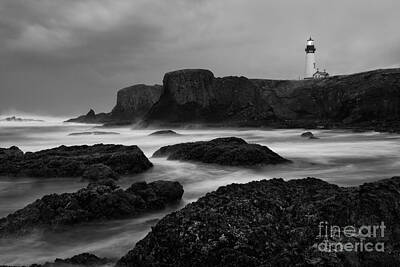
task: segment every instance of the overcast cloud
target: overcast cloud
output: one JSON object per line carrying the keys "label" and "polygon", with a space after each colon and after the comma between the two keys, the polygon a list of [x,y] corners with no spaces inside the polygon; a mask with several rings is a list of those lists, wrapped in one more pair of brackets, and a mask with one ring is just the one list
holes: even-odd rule
{"label": "overcast cloud", "polygon": [[69,115],[83,113],[91,106],[97,111],[109,111],[114,104],[117,89],[137,83],[161,83],[163,74],[168,71],[184,68],[206,68],[212,70],[216,76],[239,75],[255,78],[273,78],[296,79],[303,74],[305,41],[311,34],[316,41],[317,64],[321,69],[325,68],[332,74],[344,74],[379,68],[400,67],[400,0],[338,0],[334,1],[318,0],[135,0],[0,0],[0,112],[14,109],[29,112],[38,112],[59,115]]}

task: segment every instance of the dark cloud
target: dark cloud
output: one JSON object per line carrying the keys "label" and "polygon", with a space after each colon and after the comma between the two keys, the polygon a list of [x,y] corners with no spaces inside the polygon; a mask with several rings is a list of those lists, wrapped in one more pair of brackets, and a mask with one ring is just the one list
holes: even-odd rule
{"label": "dark cloud", "polygon": [[298,1],[230,0],[42,0],[31,1],[16,0],[5,0],[0,2],[0,112],[12,108],[27,111],[38,111],[60,114],[83,113],[90,106],[98,110],[108,110],[113,106],[117,89],[134,83],[160,83],[164,72],[181,68],[210,68],[217,76],[232,75],[245,75],[251,77],[280,78],[296,79],[303,74],[304,41],[311,33],[316,40],[318,65],[334,74],[355,72],[376,68],[400,66],[399,45],[400,41],[399,20],[400,1],[394,0],[345,0],[329,1],[307,0]]}

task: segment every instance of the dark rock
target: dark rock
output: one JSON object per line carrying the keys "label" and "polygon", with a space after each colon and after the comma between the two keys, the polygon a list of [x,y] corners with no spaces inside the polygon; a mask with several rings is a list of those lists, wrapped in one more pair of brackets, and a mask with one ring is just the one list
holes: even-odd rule
{"label": "dark rock", "polygon": [[153,154],[153,157],[166,157],[170,160],[181,160],[198,161],[206,163],[214,163],[222,165],[241,166],[261,165],[285,163],[291,162],[288,160],[283,158],[271,150],[267,147],[256,144],[249,144],[242,139],[234,137],[229,137],[227,138],[219,138],[208,141],[204,141],[185,143],[162,147]]}
{"label": "dark rock", "polygon": [[110,178],[111,179],[116,180],[119,178],[117,173],[116,173],[109,167],[105,165],[100,163],[101,164],[95,164],[88,166],[82,176],[83,179],[90,181],[95,181],[102,180]]}
{"label": "dark rock", "polygon": [[0,148],[0,160],[9,160],[18,159],[22,157],[24,153],[18,147],[14,146],[13,146],[9,148]]}
{"label": "dark rock", "polygon": [[164,87],[160,85],[155,85],[151,86],[142,84],[138,84],[119,90],[117,94],[117,101],[116,105],[111,112],[110,115],[113,120],[120,121],[130,121],[132,122],[142,118],[159,99]]}
{"label": "dark rock", "polygon": [[101,185],[109,187],[113,189],[119,188],[117,187],[119,186],[115,183],[115,179],[109,178],[104,178],[102,179],[101,179],[90,181],[88,185],[87,186],[88,189],[94,189],[99,186]]}
{"label": "dark rock", "polygon": [[169,202],[173,202],[180,198],[183,194],[183,189],[181,185],[177,182],[163,181],[156,181],[151,184],[151,188],[148,187],[145,182],[137,183],[134,184],[125,191],[132,193],[141,197],[146,202],[148,206],[154,209],[158,209],[163,207],[166,205],[162,202],[168,201]]}
{"label": "dark rock", "polygon": [[149,183],[142,182],[137,184],[133,184],[129,189],[123,190],[119,188],[111,181],[111,185],[105,185],[103,179],[102,184],[90,184],[85,188],[73,193],[53,194],[45,196],[0,220],[0,236],[17,235],[22,235],[30,232],[35,229],[52,230],[59,230],[69,226],[81,223],[102,220],[109,220],[127,218],[139,215],[144,212],[165,208],[166,204],[171,204],[180,200],[183,193],[183,188],[178,182],[160,181]]}
{"label": "dark rock", "polygon": [[99,131],[92,131],[88,132],[79,132],[67,134],[70,136],[74,136],[87,135],[116,135],[121,134],[116,132]]}
{"label": "dark rock", "polygon": [[215,78],[212,72],[208,70],[196,69],[187,69],[172,72],[165,74],[163,81],[164,91],[159,100],[151,109],[144,119],[151,123],[163,122],[172,123],[182,123],[193,122],[222,123],[226,121],[250,121],[258,118],[262,113],[261,95],[255,84],[245,77],[235,77]]}
{"label": "dark rock", "polygon": [[[245,184],[237,184],[221,187],[216,191],[208,194],[177,212],[171,213],[158,222],[151,232],[128,253],[118,261],[117,266],[177,266],[306,266],[400,266],[400,211],[400,177],[393,178],[372,183],[366,183],[358,187],[342,188],[314,178],[285,181],[281,179],[264,180]],[[384,242],[384,252],[371,251],[333,252],[321,252],[316,247],[324,239],[318,238],[320,222],[329,222],[328,227],[335,225],[342,227],[349,226],[376,226],[384,222],[386,227],[383,239],[379,233],[376,238],[367,238],[362,242]],[[351,238],[344,236],[342,232],[335,242],[350,243],[360,242],[362,238],[359,234]],[[324,234],[325,228],[320,232]]]}
{"label": "dark rock", "polygon": [[[5,157],[0,165],[0,175],[15,176],[42,177],[77,177],[82,175],[90,165],[97,164],[104,164],[120,175],[140,173],[152,167],[152,164],[137,146],[109,145],[98,144],[91,146],[84,145],[82,146],[61,146],[56,148],[44,150],[32,153],[30,152],[17,157]],[[20,155],[19,151],[14,149],[17,154]]]}
{"label": "dark rock", "polygon": [[319,126],[325,128],[343,128],[371,130],[394,132],[400,132],[400,69],[391,69],[377,70],[349,75],[333,76],[325,79],[287,80],[249,79],[245,77],[230,77],[216,78],[211,71],[202,69],[188,69],[170,72],[164,75],[163,86],[158,85],[150,86],[140,84],[119,90],[117,98],[117,103],[112,112],[99,114],[87,114],[71,121],[94,123],[103,123],[107,126],[120,126],[143,120],[142,125],[150,124],[176,126],[191,123],[212,126],[218,125],[229,126],[262,126],[286,128],[315,128]]}
{"label": "dark rock", "polygon": [[252,80],[262,91],[262,96],[267,102],[266,107],[273,111],[274,119],[284,125],[295,127],[322,125],[332,128],[364,128],[368,127],[384,130],[393,127],[400,129],[398,122],[400,117],[400,73],[400,69],[386,69],[348,75],[330,77],[326,79],[316,80],[288,81],[258,80]]}
{"label": "dark rock", "polygon": [[68,120],[65,122],[94,123],[103,123],[107,126],[123,126],[131,124],[143,118],[153,105],[158,101],[163,90],[163,86],[159,85],[153,85],[153,86],[141,84],[138,84],[119,90],[117,94],[117,103],[111,112],[96,114],[92,109],[86,114],[73,119]]}
{"label": "dark rock", "polygon": [[172,130],[159,130],[161,131],[156,131],[150,134],[150,136],[157,135],[179,135],[179,134]]}
{"label": "dark rock", "polygon": [[43,120],[34,119],[30,119],[20,118],[15,116],[11,116],[1,120],[1,121],[16,122],[43,122]]}
{"label": "dark rock", "polygon": [[319,139],[317,136],[316,138],[312,132],[305,132],[301,134],[301,137],[311,139]]}
{"label": "dark rock", "polygon": [[95,267],[107,265],[113,263],[113,259],[104,258],[100,258],[95,255],[87,253],[83,253],[66,259],[61,259],[57,258],[53,263],[48,262],[44,264],[40,265],[41,264],[34,264],[29,267],[65,267],[82,266],[80,267],[87,266],[95,266]]}
{"label": "dark rock", "polygon": [[115,127],[128,126],[132,125],[134,122],[134,121],[127,119],[126,120],[116,119],[117,120],[113,120],[105,122],[102,126],[103,127],[111,128]]}
{"label": "dark rock", "polygon": [[312,132],[305,132],[301,134],[301,137],[304,137],[309,138],[314,136]]}
{"label": "dark rock", "polygon": [[167,124],[182,123],[199,123],[240,126],[265,126],[290,128],[307,127],[314,128],[319,125],[331,128],[367,128],[388,131],[400,131],[400,69],[387,69],[349,75],[330,77],[326,79],[310,80],[282,80],[248,79],[244,77],[232,77],[216,78],[209,70],[183,70],[167,73],[163,80],[164,91],[158,102],[154,105],[146,116],[146,121],[150,123]]}
{"label": "dark rock", "polygon": [[110,121],[110,114],[105,113],[101,113],[97,114],[95,112],[93,109],[89,109],[91,110],[85,115],[82,115],[76,118],[73,118],[66,121],[66,122],[85,123],[97,124],[102,123],[109,121]]}
{"label": "dark rock", "polygon": [[94,110],[92,109],[90,109],[88,113],[87,112],[86,117],[90,118],[94,118],[96,115]]}

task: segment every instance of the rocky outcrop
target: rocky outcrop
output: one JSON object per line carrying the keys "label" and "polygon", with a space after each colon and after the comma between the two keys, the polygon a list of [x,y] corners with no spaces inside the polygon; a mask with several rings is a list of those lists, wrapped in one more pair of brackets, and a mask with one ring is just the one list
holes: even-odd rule
{"label": "rocky outcrop", "polygon": [[82,115],[76,118],[73,118],[66,121],[67,122],[82,123],[95,124],[99,124],[107,122],[111,120],[110,115],[111,114],[103,113],[96,114],[94,110],[92,109],[90,109],[88,113],[86,115]]}
{"label": "rocky outcrop", "polygon": [[91,123],[102,123],[106,126],[110,126],[127,125],[142,119],[154,104],[158,101],[163,90],[163,86],[159,85],[150,85],[139,84],[121,89],[117,92],[117,101],[115,106],[111,112],[95,114],[94,110],[92,108],[87,114],[65,121],[68,122]]}
{"label": "rocky outcrop", "polygon": [[257,126],[298,127],[314,127],[318,126],[333,127],[367,127],[385,130],[400,129],[400,69],[387,69],[356,74],[330,77],[325,79],[292,81],[288,80],[276,80],[248,79],[244,77],[232,77],[216,78],[209,70],[183,70],[167,73],[164,78],[164,91],[159,100],[147,114],[146,119],[149,123],[201,123],[238,126],[242,125]]}
{"label": "rocky outcrop", "polygon": [[24,154],[16,147],[12,147],[9,149],[0,149],[0,157],[2,161],[0,165],[0,175],[13,176],[38,177],[80,177],[92,164],[104,164],[110,168],[119,175],[139,173],[145,171],[153,166],[141,150],[136,146],[110,145],[98,144],[91,146],[86,145],[78,146],[62,146],[55,148],[34,152],[28,152]]}
{"label": "rocky outcrop", "polygon": [[9,148],[0,148],[0,159],[5,161],[10,160],[17,160],[23,157],[24,154],[22,150],[15,146],[13,146]]}
{"label": "rocky outcrop", "polygon": [[118,180],[118,174],[111,169],[111,168],[106,165],[99,163],[101,164],[93,164],[88,167],[83,174],[82,177],[84,180],[93,181],[97,181],[101,180],[108,179]]}
{"label": "rocky outcrop", "polygon": [[100,258],[95,255],[87,253],[81,253],[83,254],[76,255],[70,258],[64,259],[57,258],[54,262],[47,262],[43,264],[34,264],[29,267],[76,267],[91,266],[95,267],[106,266],[112,266],[113,261],[112,259],[104,258]]}
{"label": "rocky outcrop", "polygon": [[[342,188],[314,178],[285,181],[281,179],[264,180],[221,187],[216,191],[208,194],[177,212],[168,215],[158,222],[151,232],[117,263],[117,267],[128,266],[263,266],[399,266],[400,240],[400,177],[393,178],[372,183],[366,183],[358,187]],[[339,251],[326,252],[320,244],[324,242],[325,225],[329,233],[332,225],[341,227],[354,226],[354,235],[345,235],[343,232],[333,240],[328,233],[328,241],[351,244],[371,242],[374,249],[370,252],[357,250]],[[360,231],[362,226],[380,226],[383,221],[385,228],[379,228],[375,238],[372,232]],[[384,241],[384,251],[377,250],[376,244]]]}
{"label": "rocky outcrop", "polygon": [[116,135],[121,134],[117,132],[103,131],[89,131],[87,132],[76,132],[68,134],[69,136],[73,136],[90,135]]}
{"label": "rocky outcrop", "polygon": [[15,122],[43,122],[43,120],[34,119],[30,119],[22,118],[14,116],[10,116],[12,117],[6,117],[5,119],[1,119],[0,121]]}
{"label": "rocky outcrop", "polygon": [[222,165],[239,166],[243,166],[264,165],[286,163],[291,162],[288,160],[283,158],[271,150],[267,147],[256,144],[249,144],[242,139],[234,137],[230,137],[226,138],[219,138],[208,141],[204,141],[184,143],[162,147],[153,154],[153,157],[166,157],[170,160],[182,160],[197,161],[207,163],[214,163]]}
{"label": "rocky outcrop", "polygon": [[162,181],[156,181],[151,183],[141,182],[132,184],[128,189],[124,190],[119,188],[114,184],[109,185],[101,184],[90,184],[85,188],[73,193],[55,194],[47,195],[42,198],[11,214],[4,218],[0,219],[0,236],[17,235],[22,235],[30,232],[35,229],[52,230],[59,230],[64,227],[86,222],[101,220],[109,220],[126,218],[136,216],[144,212],[161,209],[165,208],[166,204],[171,204],[180,200],[183,193],[183,188],[178,182]]}
{"label": "rocky outcrop", "polygon": [[178,133],[172,130],[158,130],[160,131],[156,131],[150,134],[150,136],[161,136],[159,135],[166,136],[174,136],[179,135]]}
{"label": "rocky outcrop", "polygon": [[133,121],[142,118],[159,99],[164,87],[160,85],[155,85],[151,86],[142,84],[139,84],[119,90],[117,94],[117,102],[110,115],[112,119],[119,120],[124,120]]}
{"label": "rocky outcrop", "polygon": [[259,120],[263,115],[259,113],[263,111],[260,92],[253,82],[244,77],[235,77],[215,78],[212,72],[208,70],[196,69],[186,69],[172,72],[165,74],[163,81],[164,90],[158,102],[154,105],[145,118],[148,122],[155,123],[179,123],[192,122],[223,123],[226,119],[237,122]]}
{"label": "rocky outcrop", "polygon": [[322,125],[329,127],[355,127],[388,130],[400,129],[400,89],[400,69],[384,69],[349,75],[335,76],[324,79],[295,81],[252,80],[262,92],[262,97],[266,102],[268,108],[272,111],[273,117],[276,121],[283,122],[288,126],[300,127]]}
{"label": "rocky outcrop", "polygon": [[211,71],[202,69],[186,69],[166,73],[163,80],[163,86],[158,85],[150,86],[140,84],[123,89],[118,92],[117,103],[111,113],[98,115],[93,112],[72,121],[89,122],[102,122],[108,125],[128,124],[143,119],[145,125],[151,124],[160,125],[180,125],[190,123],[199,123],[209,125],[232,126],[262,126],[291,128],[296,127],[305,128],[324,127],[328,128],[332,127],[388,131],[400,131],[400,69],[391,69],[377,70],[349,75],[334,76],[323,79],[297,80],[283,80],[249,79],[245,77],[230,77],[216,78]]}
{"label": "rocky outcrop", "polygon": [[300,135],[301,137],[311,139],[319,139],[319,138],[315,136],[312,132],[308,131],[309,132],[305,132]]}

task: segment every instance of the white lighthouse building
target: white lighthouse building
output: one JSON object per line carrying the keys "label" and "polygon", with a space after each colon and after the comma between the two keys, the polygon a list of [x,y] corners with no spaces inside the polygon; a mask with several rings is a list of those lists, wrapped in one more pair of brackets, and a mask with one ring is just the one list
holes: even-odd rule
{"label": "white lighthouse building", "polygon": [[305,71],[305,75],[304,78],[307,79],[311,79],[316,72],[317,71],[316,67],[315,54],[316,49],[314,45],[314,41],[311,37],[307,40],[307,44],[305,49],[306,55]]}
{"label": "white lighthouse building", "polygon": [[327,70],[321,71],[319,70],[316,65],[315,54],[316,49],[314,45],[314,40],[310,37],[307,41],[306,47],[305,49],[306,55],[305,72],[304,79],[320,79],[329,77],[329,74],[325,71]]}

